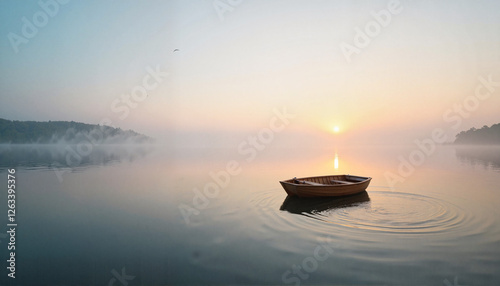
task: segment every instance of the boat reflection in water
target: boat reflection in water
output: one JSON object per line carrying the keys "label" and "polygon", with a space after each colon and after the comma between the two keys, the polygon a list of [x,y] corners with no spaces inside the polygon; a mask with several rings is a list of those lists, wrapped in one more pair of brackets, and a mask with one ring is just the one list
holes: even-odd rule
{"label": "boat reflection in water", "polygon": [[341,197],[322,197],[306,198],[302,198],[295,196],[287,196],[279,209],[283,211],[287,211],[291,213],[304,215],[309,216],[308,214],[313,214],[326,211],[330,211],[335,209],[351,207],[358,206],[365,203],[369,202],[370,198],[367,192],[365,191],[354,195]]}

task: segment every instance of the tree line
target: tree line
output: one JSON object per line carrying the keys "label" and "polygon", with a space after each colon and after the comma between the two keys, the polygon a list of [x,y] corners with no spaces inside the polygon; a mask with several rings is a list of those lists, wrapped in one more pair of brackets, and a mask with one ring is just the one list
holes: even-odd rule
{"label": "tree line", "polygon": [[489,127],[485,125],[481,129],[472,128],[466,131],[463,131],[456,135],[456,138],[454,142],[456,144],[500,144],[500,123],[493,125]]}
{"label": "tree line", "polygon": [[142,135],[131,130],[125,131],[119,128],[115,128],[107,126],[88,124],[71,121],[50,121],[46,122],[30,121],[15,121],[3,119],[0,118],[0,143],[25,144],[44,144],[57,143],[58,140],[62,139],[66,139],[73,134],[89,134],[94,130],[101,130],[100,134],[103,134],[106,138],[113,137],[130,138],[132,137],[142,139],[139,141],[146,141],[150,139],[149,137]]}

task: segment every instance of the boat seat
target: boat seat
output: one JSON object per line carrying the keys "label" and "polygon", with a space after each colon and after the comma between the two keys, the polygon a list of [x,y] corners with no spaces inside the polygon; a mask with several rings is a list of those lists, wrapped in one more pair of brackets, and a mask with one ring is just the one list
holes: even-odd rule
{"label": "boat seat", "polygon": [[312,185],[315,186],[326,186],[325,184],[317,183],[309,181],[298,180],[299,183]]}
{"label": "boat seat", "polygon": [[355,184],[352,182],[338,180],[331,180],[331,182],[338,184]]}
{"label": "boat seat", "polygon": [[349,180],[356,182],[362,182],[368,179],[368,178],[363,177],[359,177],[349,176]]}

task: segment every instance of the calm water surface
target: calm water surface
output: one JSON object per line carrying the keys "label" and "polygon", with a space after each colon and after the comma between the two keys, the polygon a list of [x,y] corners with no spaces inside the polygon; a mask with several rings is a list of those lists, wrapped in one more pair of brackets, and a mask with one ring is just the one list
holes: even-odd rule
{"label": "calm water surface", "polygon": [[[0,235],[0,252],[2,259],[1,285],[84,285],[247,284],[324,285],[328,284],[483,285],[500,285],[500,251],[500,147],[477,148],[445,146],[439,147],[416,166],[401,167],[401,160],[407,160],[415,147],[342,147],[319,150],[277,149],[267,148],[252,158],[229,149],[175,149],[160,147],[122,147],[114,146],[94,148],[89,156],[78,156],[62,147],[41,146],[37,147],[3,146],[0,150],[0,176],[2,228],[7,231],[7,168],[16,168],[17,199],[16,262],[16,279],[6,278],[7,238]],[[294,177],[344,173],[374,177],[366,192],[349,198],[300,200],[287,196],[277,181]],[[200,196],[205,188],[208,196]]]}

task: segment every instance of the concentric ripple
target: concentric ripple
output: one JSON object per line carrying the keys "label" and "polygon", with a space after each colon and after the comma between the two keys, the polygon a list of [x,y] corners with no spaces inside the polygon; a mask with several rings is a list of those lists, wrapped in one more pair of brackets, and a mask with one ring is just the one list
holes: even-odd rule
{"label": "concentric ripple", "polygon": [[343,208],[335,210],[329,210],[329,215],[325,216],[332,222],[345,226],[376,231],[407,233],[419,233],[442,232],[451,230],[463,224],[467,220],[467,216],[464,210],[453,204],[439,199],[427,196],[416,194],[392,192],[370,192],[371,203],[361,208]]}
{"label": "concentric ripple", "polygon": [[[309,230],[316,230],[320,232],[328,232],[332,227],[347,230],[369,232],[398,233],[416,234],[439,233],[454,231],[460,231],[472,225],[472,217],[462,208],[450,202],[429,196],[417,194],[387,191],[371,191],[353,196],[343,198],[301,199],[294,197],[286,197],[277,190],[256,193],[251,202],[259,213],[258,216],[271,228],[303,228]],[[291,215],[298,214],[303,216]]]}

